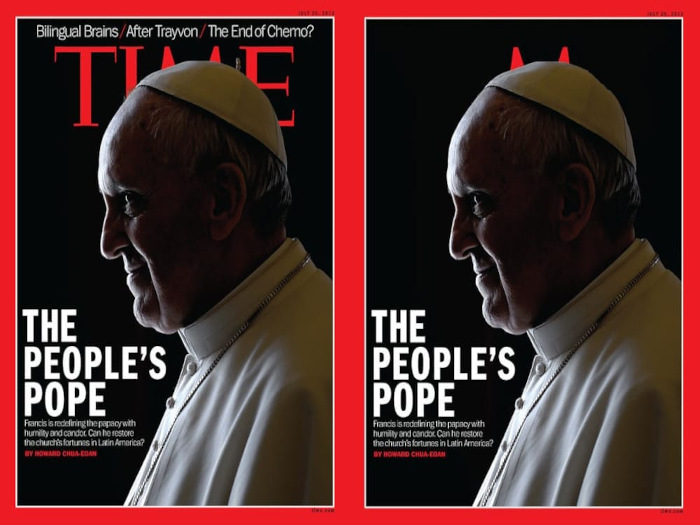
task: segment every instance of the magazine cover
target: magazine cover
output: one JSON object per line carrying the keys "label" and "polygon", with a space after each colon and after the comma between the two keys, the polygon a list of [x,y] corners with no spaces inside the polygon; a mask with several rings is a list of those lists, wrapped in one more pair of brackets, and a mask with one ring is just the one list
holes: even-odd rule
{"label": "magazine cover", "polygon": [[[6,243],[3,332],[13,363],[3,368],[5,440],[3,523],[139,523],[195,521],[210,523],[431,523],[435,521],[509,523],[532,519],[542,524],[630,521],[636,523],[695,522],[697,463],[692,442],[696,425],[695,288],[695,142],[696,12],[687,0],[646,4],[593,0],[579,5],[536,0],[527,3],[421,2],[359,0],[351,3],[266,0],[251,3],[211,2],[193,5],[128,0],[117,5],[82,0],[4,5],[0,37],[12,78],[5,81],[5,176],[0,210]],[[470,260],[453,261],[449,242],[454,208],[446,178],[450,139],[462,116],[484,85],[496,74],[539,60],[567,60],[591,70],[621,100],[634,138],[642,200],[635,233],[649,240],[664,266],[681,280],[683,291],[683,506],[639,508],[471,508],[500,448],[536,355],[527,336],[511,336],[486,324]],[[132,86],[167,65],[206,59],[236,66],[265,90],[283,127],[293,200],[287,223],[289,236],[300,238],[316,266],[333,280],[333,506],[124,507],[178,383],[186,354],[182,338],[142,327],[133,316],[133,300],[122,262],[103,258],[100,239],[106,209],[98,178],[100,141]],[[280,459],[296,461],[297,455],[275,458],[262,486],[279,482]],[[181,457],[213,460],[205,448]],[[629,438],[630,450],[645,436]]]}
{"label": "magazine cover", "polygon": [[[105,214],[104,183],[98,184],[98,152],[108,124],[128,94],[148,74],[191,60],[208,60],[236,67],[268,96],[282,129],[292,200],[286,223],[287,236],[300,239],[316,267],[333,279],[333,19],[317,18],[22,18],[16,19],[17,161],[16,192],[17,256],[17,389],[16,394],[17,462],[16,503],[20,506],[66,506],[123,505],[152,443],[164,410],[169,407],[187,353],[178,334],[163,335],[136,322],[123,261],[105,260],[111,249],[101,237]],[[329,310],[327,331],[331,330]]]}
{"label": "magazine cover", "polygon": [[[367,19],[366,24],[366,423],[366,503],[368,507],[429,507],[472,506],[494,458],[511,444],[505,433],[512,413],[523,405],[522,390],[535,369],[533,346],[527,335],[514,336],[486,324],[482,312],[482,299],[470,260],[454,260],[450,254],[450,235],[453,227],[455,182],[448,188],[448,151],[452,135],[465,112],[485,85],[498,74],[538,61],[564,61],[591,71],[617,97],[625,113],[633,137],[641,202],[635,225],[636,238],[648,239],[663,263],[681,282],[682,98],[682,19],[511,19],[471,20]],[[555,449],[545,453],[533,445],[520,456],[520,469],[535,461],[535,454],[556,455]],[[528,260],[527,239],[511,239],[523,255]],[[680,339],[680,318],[670,325],[670,339]],[[680,413],[677,409],[674,433],[679,437]],[[609,506],[630,504],[603,497]],[[474,206],[489,206],[477,195]],[[534,268],[529,279],[536,282],[539,270]],[[560,415],[563,437],[567,420]]]}

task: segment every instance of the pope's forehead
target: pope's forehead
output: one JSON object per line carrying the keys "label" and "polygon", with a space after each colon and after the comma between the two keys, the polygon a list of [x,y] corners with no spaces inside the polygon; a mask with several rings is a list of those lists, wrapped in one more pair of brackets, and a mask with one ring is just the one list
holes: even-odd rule
{"label": "pope's forehead", "polygon": [[148,124],[148,120],[152,117],[154,111],[162,107],[165,101],[162,96],[145,88],[136,88],[127,98],[117,111],[107,127],[103,140],[113,140],[121,138],[124,135],[137,130],[145,130]]}
{"label": "pope's forehead", "polygon": [[107,128],[102,140],[99,157],[98,177],[100,186],[105,188],[111,185],[130,185],[138,183],[146,183],[153,177],[161,162],[154,138],[148,128],[148,121],[154,110],[162,104],[162,97],[143,88],[137,88],[120,107]]}
{"label": "pope's forehead", "polygon": [[136,88],[129,96],[119,109],[110,122],[102,139],[100,151],[100,162],[108,163],[117,158],[121,159],[135,154],[153,156],[156,144],[155,130],[151,126],[154,113],[168,102],[163,96],[144,88]]}
{"label": "pope's forehead", "polygon": [[499,120],[504,112],[515,105],[521,104],[521,101],[511,95],[496,88],[488,87],[481,91],[469,107],[461,119],[455,132],[455,136],[460,136],[469,131],[474,132],[482,129],[489,130],[495,130],[498,126]]}
{"label": "pope's forehead", "polygon": [[487,88],[479,94],[460,120],[453,134],[450,144],[450,160],[454,161],[459,160],[455,157],[462,156],[475,140],[489,136],[496,136],[500,116],[510,103],[512,98],[492,88]]}
{"label": "pope's forehead", "polygon": [[447,177],[448,187],[451,193],[460,194],[472,187],[480,187],[502,182],[501,177],[494,177],[509,163],[504,151],[504,139],[501,134],[501,120],[503,112],[519,101],[513,97],[494,88],[486,88],[477,97],[463,116],[454,132],[449,148]]}

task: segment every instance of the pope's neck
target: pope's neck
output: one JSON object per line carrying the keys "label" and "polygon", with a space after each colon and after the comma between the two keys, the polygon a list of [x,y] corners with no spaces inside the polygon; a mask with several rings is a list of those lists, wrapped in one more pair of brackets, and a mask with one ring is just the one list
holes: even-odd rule
{"label": "pope's neck", "polygon": [[583,239],[576,245],[572,245],[565,252],[561,268],[567,268],[566,272],[559,272],[558,281],[551,286],[552,292],[538,315],[533,321],[532,326],[537,326],[553,315],[577,295],[606,269],[633,243],[635,238],[634,229],[631,227],[612,241],[603,231],[600,235],[592,235]]}
{"label": "pope's neck", "polygon": [[237,237],[237,242],[232,242],[218,250],[218,256],[213,256],[211,267],[203,279],[207,282],[202,287],[202,293],[191,313],[185,320],[183,326],[187,326],[203,315],[219,302],[258,268],[283,244],[287,237],[285,228],[281,227],[271,235],[263,238],[254,232]]}

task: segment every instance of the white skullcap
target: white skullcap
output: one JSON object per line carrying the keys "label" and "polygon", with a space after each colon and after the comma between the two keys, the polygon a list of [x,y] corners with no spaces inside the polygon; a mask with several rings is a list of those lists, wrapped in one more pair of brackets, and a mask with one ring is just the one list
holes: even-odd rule
{"label": "white skullcap", "polygon": [[636,161],[631,134],[625,115],[620,104],[614,94],[585,69],[563,62],[534,62],[500,74],[493,79],[486,85],[497,87],[546,107],[562,115],[602,138],[614,147],[636,167]]}
{"label": "white skullcap", "polygon": [[268,149],[287,167],[287,160],[282,133],[274,110],[268,98],[256,85],[237,69],[217,62],[205,61],[187,61],[152,73],[139,82],[138,86],[147,86],[203,109],[249,135],[261,143]]}

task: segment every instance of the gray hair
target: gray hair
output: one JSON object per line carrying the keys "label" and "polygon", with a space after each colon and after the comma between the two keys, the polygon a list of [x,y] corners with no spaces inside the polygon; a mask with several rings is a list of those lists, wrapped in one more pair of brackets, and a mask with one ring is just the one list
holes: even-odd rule
{"label": "gray hair", "polygon": [[545,174],[550,174],[572,163],[582,163],[591,170],[595,183],[596,198],[608,236],[614,240],[628,227],[633,225],[641,201],[641,197],[634,166],[610,144],[596,135],[549,109],[498,89],[519,102],[514,104],[504,105],[499,113],[496,132],[503,136],[506,153],[519,165],[527,166]]}
{"label": "gray hair", "polygon": [[273,233],[284,224],[291,204],[292,196],[286,169],[280,160],[257,140],[206,112],[196,107],[146,87],[150,92],[158,94],[163,101],[152,110],[146,123],[146,130],[157,142],[161,159],[167,165],[176,166],[189,174],[194,174],[210,169],[223,162],[234,162],[240,167],[245,177],[247,197],[247,207],[256,228],[261,235],[266,236]]}

